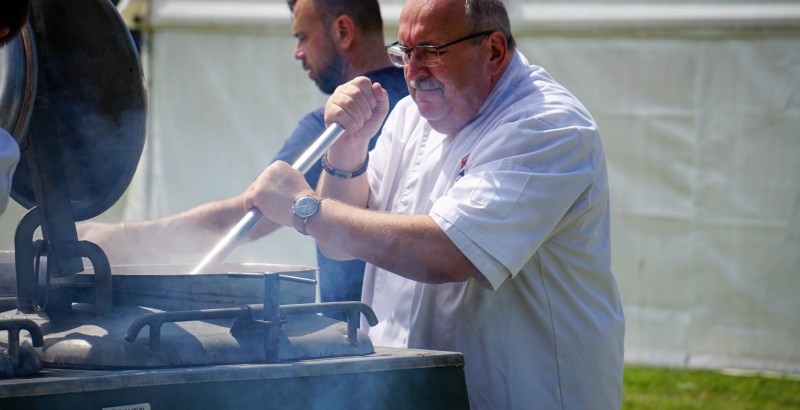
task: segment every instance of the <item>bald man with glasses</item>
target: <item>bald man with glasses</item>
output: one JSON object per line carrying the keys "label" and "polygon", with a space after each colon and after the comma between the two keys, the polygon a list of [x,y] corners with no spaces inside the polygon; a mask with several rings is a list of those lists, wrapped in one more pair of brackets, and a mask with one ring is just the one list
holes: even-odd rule
{"label": "bald man with glasses", "polygon": [[[276,163],[266,169],[245,194],[245,208],[258,208],[270,219],[285,226],[293,224],[292,203],[310,197],[317,203],[316,212],[304,220],[306,231],[329,257],[345,259],[355,257],[366,261],[362,301],[372,306],[380,322],[367,330],[375,345],[463,351],[470,406],[479,409],[612,409],[621,407],[624,319],[616,282],[610,266],[609,197],[606,165],[599,130],[583,105],[541,67],[531,65],[515,47],[506,10],[501,0],[407,0],[401,13],[397,42],[386,47],[392,63],[403,68],[410,96],[400,101],[388,116],[388,95],[382,86],[361,76],[337,88],[325,105],[326,124],[339,123],[348,131],[323,156],[324,172],[316,194],[287,163]],[[377,145],[369,154],[367,142],[387,118]]]}

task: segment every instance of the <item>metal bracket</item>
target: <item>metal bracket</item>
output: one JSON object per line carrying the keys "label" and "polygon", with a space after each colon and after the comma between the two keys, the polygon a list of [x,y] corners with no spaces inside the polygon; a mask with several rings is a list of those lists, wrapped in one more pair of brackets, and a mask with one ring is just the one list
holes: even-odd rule
{"label": "metal bracket", "polygon": [[34,353],[30,353],[23,358],[20,342],[20,331],[25,330],[29,332],[34,347],[40,347],[44,345],[43,333],[38,325],[30,319],[5,319],[0,322],[0,331],[8,331],[8,366],[3,366],[0,370],[3,370],[0,375],[7,376],[15,376],[37,372],[41,369],[41,365]]}

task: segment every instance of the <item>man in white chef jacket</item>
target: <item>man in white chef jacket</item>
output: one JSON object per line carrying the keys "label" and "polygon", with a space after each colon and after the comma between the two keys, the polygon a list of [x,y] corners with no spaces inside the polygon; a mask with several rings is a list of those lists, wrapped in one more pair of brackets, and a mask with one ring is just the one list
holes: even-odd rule
{"label": "man in white chef jacket", "polygon": [[356,257],[367,262],[361,300],[373,307],[380,324],[367,330],[375,345],[459,351],[465,355],[465,375],[472,409],[613,409],[621,406],[624,318],[615,279],[610,267],[609,196],[605,158],[598,128],[582,104],[542,68],[531,64],[515,47],[506,10],[501,0],[408,0],[401,11],[398,41],[386,47],[395,65],[402,66],[410,95],[398,103],[387,118],[376,148],[367,155],[367,141],[388,114],[387,94],[383,87],[361,76],[337,88],[325,107],[326,124],[339,123],[348,131],[323,157],[323,171],[317,193],[310,189],[299,173],[283,162],[269,166],[247,191],[244,208],[259,208],[269,219],[312,235],[326,255],[342,258]]}

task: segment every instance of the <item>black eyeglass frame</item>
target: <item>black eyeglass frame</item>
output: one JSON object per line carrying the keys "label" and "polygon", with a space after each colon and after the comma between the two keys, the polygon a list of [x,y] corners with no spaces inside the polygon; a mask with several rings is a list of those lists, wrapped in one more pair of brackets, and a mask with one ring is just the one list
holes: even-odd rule
{"label": "black eyeglass frame", "polygon": [[[436,53],[435,64],[422,64],[427,67],[433,67],[440,64],[441,57],[439,51],[444,48],[472,39],[477,37],[491,34],[495,32],[495,30],[489,30],[471,34],[440,46],[424,45],[409,47],[403,46],[399,44],[399,41],[393,43],[385,47],[393,65],[400,68],[404,67],[411,58],[411,52],[418,48],[423,49],[429,52],[434,50]],[[401,57],[402,64],[398,64],[392,56]],[[403,54],[401,55],[396,52],[391,52],[394,50],[399,51]]]}

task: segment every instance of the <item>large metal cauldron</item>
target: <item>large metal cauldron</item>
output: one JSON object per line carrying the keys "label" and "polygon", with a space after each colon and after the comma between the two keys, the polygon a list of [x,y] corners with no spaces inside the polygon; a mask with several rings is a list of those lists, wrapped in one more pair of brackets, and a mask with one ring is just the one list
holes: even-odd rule
{"label": "large metal cauldron", "polygon": [[[190,275],[177,273],[190,268],[181,265],[125,266],[114,267],[114,289],[110,313],[98,316],[99,305],[94,284],[95,276],[91,271],[55,280],[47,288],[47,294],[39,302],[48,306],[41,308],[49,314],[10,312],[0,315],[0,319],[29,320],[43,328],[43,343],[39,350],[40,357],[47,366],[56,368],[117,369],[241,363],[264,363],[369,354],[375,352],[369,338],[356,327],[361,314],[365,314],[371,324],[376,324],[374,313],[365,305],[358,303],[314,304],[314,268],[300,266],[252,264],[225,264],[213,266],[215,274]],[[342,310],[348,314],[347,324],[315,314]]]}
{"label": "large metal cauldron", "polygon": [[[112,3],[102,0],[33,0],[28,25],[4,52],[10,75],[30,78],[29,87],[3,88],[3,98],[15,111],[13,127],[23,155],[12,185],[12,198],[29,209],[15,232],[16,310],[0,315],[6,330],[0,337],[13,354],[10,362],[16,367],[19,351],[26,352],[26,338],[20,343],[19,331],[28,331],[44,365],[57,368],[141,368],[255,362],[272,362],[323,357],[370,354],[374,351],[365,333],[356,327],[362,313],[374,324],[374,315],[369,307],[358,303],[312,307],[314,268],[270,265],[219,265],[201,275],[188,275],[189,266],[110,266],[103,250],[93,243],[78,240],[74,222],[99,215],[119,198],[130,181],[142,151],[145,133],[145,96],[143,76],[134,42]],[[330,320],[317,314],[330,311],[346,311],[351,319],[346,323]],[[41,228],[42,240],[34,240],[34,232]],[[24,107],[33,98],[33,109]],[[305,293],[291,289],[304,286]]]}

